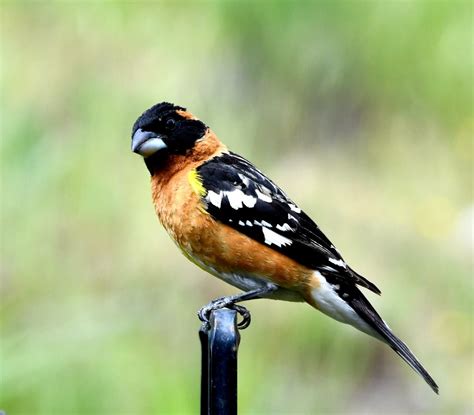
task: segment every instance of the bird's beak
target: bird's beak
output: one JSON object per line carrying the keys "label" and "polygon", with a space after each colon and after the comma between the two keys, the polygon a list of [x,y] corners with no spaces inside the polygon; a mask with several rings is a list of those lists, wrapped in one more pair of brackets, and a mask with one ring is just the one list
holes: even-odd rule
{"label": "bird's beak", "polygon": [[138,129],[134,134],[132,138],[131,150],[136,153],[140,154],[144,157],[148,157],[160,150],[167,148],[167,146],[163,140],[163,136],[155,133]]}

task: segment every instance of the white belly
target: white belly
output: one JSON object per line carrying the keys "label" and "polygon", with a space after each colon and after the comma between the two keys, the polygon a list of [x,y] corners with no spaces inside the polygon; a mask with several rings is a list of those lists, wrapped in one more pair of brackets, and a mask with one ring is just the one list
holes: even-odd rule
{"label": "white belly", "polygon": [[277,290],[267,294],[265,298],[288,301],[301,302],[304,300],[300,293],[276,285],[267,279],[252,275],[246,275],[235,273],[221,272],[210,266],[188,253],[184,254],[203,270],[204,270],[227,283],[240,289],[245,292],[269,286],[276,286]]}

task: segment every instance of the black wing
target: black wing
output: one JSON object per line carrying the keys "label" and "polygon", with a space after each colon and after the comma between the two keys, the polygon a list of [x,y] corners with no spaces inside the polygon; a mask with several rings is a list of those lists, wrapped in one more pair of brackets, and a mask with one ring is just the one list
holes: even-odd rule
{"label": "black wing", "polygon": [[331,242],[311,219],[287,197],[283,191],[247,160],[234,153],[224,153],[203,164],[197,170],[206,191],[203,201],[205,208],[213,218],[278,251],[299,263],[313,269],[318,270],[337,283],[340,278],[342,283],[348,279],[380,295],[380,290],[373,284],[355,272],[347,265]]}

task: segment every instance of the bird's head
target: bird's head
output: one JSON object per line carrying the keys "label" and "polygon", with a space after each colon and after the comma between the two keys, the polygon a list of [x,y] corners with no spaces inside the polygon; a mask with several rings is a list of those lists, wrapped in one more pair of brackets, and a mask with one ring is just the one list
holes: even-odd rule
{"label": "bird's head", "polygon": [[184,155],[194,148],[197,142],[205,137],[208,127],[203,123],[183,108],[167,102],[163,102],[153,106],[144,112],[135,122],[132,129],[132,134],[131,147],[132,151],[143,156],[149,169],[153,165],[163,164],[171,155]]}

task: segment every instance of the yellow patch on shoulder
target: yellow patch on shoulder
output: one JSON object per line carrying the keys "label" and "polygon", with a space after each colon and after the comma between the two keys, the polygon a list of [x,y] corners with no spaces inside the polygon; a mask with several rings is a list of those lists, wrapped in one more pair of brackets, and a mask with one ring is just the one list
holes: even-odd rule
{"label": "yellow patch on shoulder", "polygon": [[207,193],[207,192],[202,183],[201,177],[199,175],[196,169],[192,169],[188,174],[188,180],[194,192],[201,197],[204,197]]}

